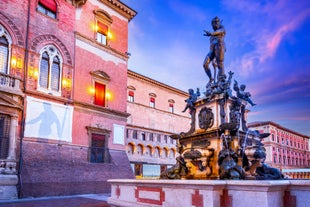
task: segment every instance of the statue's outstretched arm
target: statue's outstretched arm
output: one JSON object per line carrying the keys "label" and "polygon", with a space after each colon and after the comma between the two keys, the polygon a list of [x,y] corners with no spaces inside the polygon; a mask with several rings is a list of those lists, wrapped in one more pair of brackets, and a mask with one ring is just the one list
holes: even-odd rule
{"label": "statue's outstretched arm", "polygon": [[226,31],[225,31],[224,27],[222,27],[220,28],[215,31],[211,33],[211,36],[218,36],[225,35]]}

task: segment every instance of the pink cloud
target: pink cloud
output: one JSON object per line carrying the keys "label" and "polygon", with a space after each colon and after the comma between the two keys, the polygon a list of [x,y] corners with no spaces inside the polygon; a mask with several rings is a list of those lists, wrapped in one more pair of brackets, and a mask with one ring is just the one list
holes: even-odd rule
{"label": "pink cloud", "polygon": [[263,4],[237,0],[231,0],[222,2],[230,9],[238,10],[241,16],[248,16],[251,12],[250,18],[245,18],[241,27],[243,38],[250,42],[253,46],[253,50],[236,59],[231,63],[231,67],[236,69],[244,77],[246,77],[254,71],[263,71],[268,69],[268,67],[262,67],[259,65],[268,61],[274,57],[280,45],[285,39],[287,35],[293,32],[300,27],[300,26],[310,15],[310,5],[305,0],[297,4],[293,1],[289,0],[285,0]]}

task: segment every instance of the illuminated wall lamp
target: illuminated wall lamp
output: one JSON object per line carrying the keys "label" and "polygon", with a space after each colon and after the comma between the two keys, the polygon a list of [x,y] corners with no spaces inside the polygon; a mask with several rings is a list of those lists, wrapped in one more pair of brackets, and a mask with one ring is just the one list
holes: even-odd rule
{"label": "illuminated wall lamp", "polygon": [[113,39],[113,36],[111,32],[109,31],[108,30],[107,37],[110,41],[111,40]]}
{"label": "illuminated wall lamp", "polygon": [[12,57],[11,60],[11,65],[14,69],[15,68],[17,64],[17,60],[16,57]]}
{"label": "illuminated wall lamp", "polygon": [[95,88],[92,86],[90,86],[87,88],[88,94],[93,95],[95,94]]}
{"label": "illuminated wall lamp", "polygon": [[62,81],[62,84],[63,88],[71,88],[71,80],[69,79],[65,79],[65,77]]}
{"label": "illuminated wall lamp", "polygon": [[32,78],[37,79],[38,78],[38,74],[39,74],[37,69],[33,67],[30,67],[28,73],[28,75]]}

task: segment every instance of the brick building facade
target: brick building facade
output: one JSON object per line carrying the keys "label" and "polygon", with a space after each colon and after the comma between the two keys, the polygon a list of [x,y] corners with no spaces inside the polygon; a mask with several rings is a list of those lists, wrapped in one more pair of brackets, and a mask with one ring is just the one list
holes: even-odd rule
{"label": "brick building facade", "polygon": [[266,149],[266,153],[267,155],[265,163],[276,168],[281,169],[283,173],[291,178],[298,178],[309,179],[310,177],[310,137],[291,130],[271,121],[264,122],[253,122],[248,124],[249,128],[258,130],[264,133],[271,133],[268,137],[263,139],[264,146]]}
{"label": "brick building facade", "polygon": [[132,178],[133,174],[125,150],[125,132],[126,122],[129,115],[126,111],[126,89],[127,77],[128,23],[137,13],[129,7],[118,0],[90,0],[86,1],[78,0],[44,0],[30,1],[5,1],[0,4],[0,121],[1,160],[0,173],[0,189],[4,191],[3,198],[11,198],[16,197],[16,181],[21,197],[109,192],[110,188],[106,181],[110,178]]}
{"label": "brick building facade", "polygon": [[176,141],[171,139],[169,135],[188,131],[190,127],[190,119],[187,111],[183,112],[185,105],[184,100],[188,98],[188,93],[172,87],[160,82],[132,71],[128,69],[127,97],[128,95],[127,106],[127,112],[131,114],[127,122],[127,134],[126,132],[127,153],[129,160],[137,178],[146,177],[158,177],[161,171],[176,163],[175,157],[177,156]]}

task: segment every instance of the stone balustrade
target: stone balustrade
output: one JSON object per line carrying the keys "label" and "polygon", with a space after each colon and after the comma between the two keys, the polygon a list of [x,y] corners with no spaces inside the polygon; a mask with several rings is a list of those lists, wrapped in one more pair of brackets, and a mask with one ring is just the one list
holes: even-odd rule
{"label": "stone balustrade", "polygon": [[20,80],[17,78],[11,76],[7,74],[0,73],[0,91],[4,91],[13,92],[14,94],[14,90],[17,94],[20,94],[21,91],[20,86]]}

